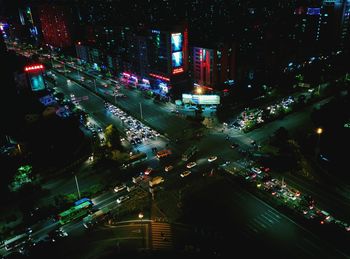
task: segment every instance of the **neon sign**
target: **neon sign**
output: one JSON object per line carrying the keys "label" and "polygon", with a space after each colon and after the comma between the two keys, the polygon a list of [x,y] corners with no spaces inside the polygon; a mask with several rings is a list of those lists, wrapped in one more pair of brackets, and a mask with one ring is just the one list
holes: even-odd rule
{"label": "neon sign", "polygon": [[43,69],[45,67],[42,65],[35,65],[31,66],[27,66],[24,68],[25,72],[39,70]]}
{"label": "neon sign", "polygon": [[307,11],[307,15],[320,15],[320,8],[308,8]]}
{"label": "neon sign", "polygon": [[149,75],[156,78],[166,81],[170,81],[170,79],[156,74],[150,73]]}
{"label": "neon sign", "polygon": [[176,74],[181,73],[185,70],[181,67],[180,68],[176,68],[173,70],[173,74]]}

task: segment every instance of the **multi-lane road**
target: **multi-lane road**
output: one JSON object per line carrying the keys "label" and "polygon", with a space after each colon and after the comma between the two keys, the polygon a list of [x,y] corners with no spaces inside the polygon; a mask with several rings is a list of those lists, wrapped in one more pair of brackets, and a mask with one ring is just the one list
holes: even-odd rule
{"label": "multi-lane road", "polygon": [[[264,244],[273,249],[274,245],[280,249],[297,256],[304,257],[315,255],[327,255],[334,258],[346,257],[341,252],[324,242],[307,230],[272,208],[267,204],[228,179],[226,184],[235,186],[229,194],[224,194],[218,196],[227,198],[227,202],[234,205],[237,215],[234,219],[242,234],[248,240],[264,239]],[[179,177],[180,173],[186,170],[184,161],[171,161],[175,167],[168,175],[163,172],[165,162],[159,162],[151,151],[151,147],[164,148],[168,142],[166,138],[160,138],[141,145],[138,149],[147,153],[150,159],[149,164],[165,177],[165,184],[170,190],[174,186],[179,189],[188,188],[189,183],[198,185],[201,181],[192,181],[198,178],[202,179],[202,172],[210,168],[207,158],[216,154],[219,158],[217,162],[232,161],[240,158],[240,154],[230,148],[230,141],[226,141],[226,134],[230,135],[231,139],[239,143],[243,147],[248,147],[251,139],[262,141],[270,134],[264,130],[268,129],[272,130],[280,125],[285,126],[289,120],[292,125],[299,120],[303,113],[295,113],[284,118],[282,122],[272,122],[271,126],[263,128],[248,134],[242,134],[228,130],[224,132],[207,130],[203,138],[193,142],[198,146],[200,151],[196,157],[197,166],[192,169],[193,173],[188,179]],[[143,99],[139,91],[123,89],[120,90],[126,94],[127,98],[118,98],[116,104],[126,110],[130,110],[132,114],[140,114],[140,102],[142,107],[143,118],[148,123],[171,137],[176,136],[184,129],[189,128],[189,122],[169,112],[173,106],[154,104],[151,100]],[[67,96],[73,93],[77,97],[87,96],[88,100],[79,102],[79,105],[93,117],[102,127],[113,123],[121,132],[124,128],[120,120],[107,112],[104,107],[104,101],[100,95],[114,103],[116,98],[111,95],[111,90],[106,89],[103,85],[104,81],[98,79],[96,88],[92,81],[86,88],[72,81],[67,84],[67,78],[63,75],[57,74],[57,88]],[[118,194],[110,193],[104,194],[103,198],[96,198],[97,206],[109,206],[108,201],[111,205],[111,210],[115,204],[115,200]],[[178,150],[184,150],[183,146],[171,143],[170,147],[174,150],[176,155],[182,154]],[[69,77],[73,78],[78,76],[76,72],[71,72]],[[67,225],[67,230],[73,232],[74,227]],[[147,180],[142,185],[147,190]],[[94,94],[96,90],[99,95]]]}

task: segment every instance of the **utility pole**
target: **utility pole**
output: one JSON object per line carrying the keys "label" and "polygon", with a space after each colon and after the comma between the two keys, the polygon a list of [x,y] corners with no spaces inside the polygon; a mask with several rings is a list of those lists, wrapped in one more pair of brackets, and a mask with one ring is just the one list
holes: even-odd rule
{"label": "utility pole", "polygon": [[77,189],[78,193],[79,200],[81,197],[78,181],[76,175],[74,175]]}
{"label": "utility pole", "polygon": [[95,78],[93,79],[95,91],[97,93],[96,83],[96,79]]}
{"label": "utility pole", "polygon": [[141,119],[143,119],[142,106],[141,102],[139,103],[140,107],[140,111]]}

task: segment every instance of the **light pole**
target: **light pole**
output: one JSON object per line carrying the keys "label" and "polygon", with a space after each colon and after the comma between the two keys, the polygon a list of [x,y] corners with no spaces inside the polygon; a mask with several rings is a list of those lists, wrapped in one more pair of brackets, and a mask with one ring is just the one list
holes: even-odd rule
{"label": "light pole", "polygon": [[320,152],[320,144],[321,134],[323,133],[323,129],[320,127],[316,129],[316,132],[318,136],[317,142],[315,156],[317,160],[317,158]]}
{"label": "light pole", "polygon": [[77,188],[79,200],[81,197],[78,181],[76,175],[74,175],[75,179],[76,186]]}
{"label": "light pole", "polygon": [[140,109],[141,120],[142,119],[143,119],[142,106],[141,102],[139,103]]}
{"label": "light pole", "polygon": [[53,62],[52,51],[50,56],[51,66],[53,70],[54,67]]}
{"label": "light pole", "polygon": [[138,215],[138,216],[140,220],[140,232],[142,236],[142,248],[144,245],[144,234],[142,228],[142,220],[144,216],[142,212],[141,211]]}
{"label": "light pole", "polygon": [[96,79],[95,78],[93,79],[95,91],[97,93],[96,83]]}

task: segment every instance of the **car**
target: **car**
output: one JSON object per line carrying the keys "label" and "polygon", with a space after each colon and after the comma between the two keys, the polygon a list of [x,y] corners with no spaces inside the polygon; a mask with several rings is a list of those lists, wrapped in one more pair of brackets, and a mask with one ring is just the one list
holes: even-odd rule
{"label": "car", "polygon": [[165,172],[168,172],[172,170],[173,168],[173,166],[171,165],[169,165],[165,167]]}
{"label": "car", "polygon": [[229,161],[225,161],[224,163],[219,166],[223,167],[227,166],[232,162]]}
{"label": "car", "polygon": [[136,176],[132,177],[132,182],[136,184],[137,183],[141,182],[143,180],[144,176],[143,177],[142,173],[138,176]]}
{"label": "car", "polygon": [[185,171],[179,175],[182,177],[183,178],[191,174],[191,171]]}
{"label": "car", "polygon": [[189,169],[195,167],[197,165],[196,162],[191,162],[189,163],[185,166]]}
{"label": "car", "polygon": [[260,174],[262,172],[261,169],[254,167],[250,169],[255,173]]}
{"label": "car", "polygon": [[124,184],[120,185],[119,185],[114,188],[114,192],[118,192],[123,190],[126,189],[126,185]]}
{"label": "car", "polygon": [[153,173],[153,168],[149,167],[144,171],[145,176],[146,175],[149,175],[152,171]]}
{"label": "car", "polygon": [[125,196],[121,196],[117,199],[117,203],[119,204],[130,198],[130,196],[126,195]]}
{"label": "car", "polygon": [[232,149],[234,149],[240,146],[236,143],[232,143],[231,146]]}
{"label": "car", "polygon": [[212,156],[208,158],[208,162],[212,162],[216,160],[217,160],[217,156]]}
{"label": "car", "polygon": [[136,190],[136,185],[128,185],[127,187],[127,191],[130,192],[134,190]]}

